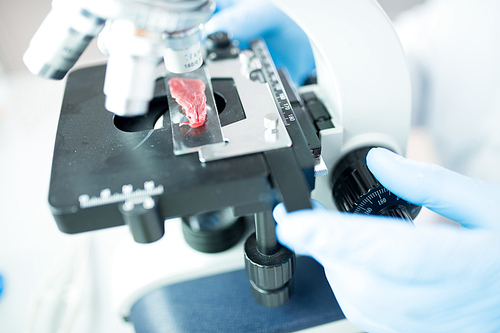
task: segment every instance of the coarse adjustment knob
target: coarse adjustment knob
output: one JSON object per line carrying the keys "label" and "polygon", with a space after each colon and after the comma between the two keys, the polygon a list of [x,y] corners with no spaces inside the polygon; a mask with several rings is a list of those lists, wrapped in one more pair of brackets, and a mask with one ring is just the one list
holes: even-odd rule
{"label": "coarse adjustment knob", "polygon": [[398,197],[382,186],[369,170],[366,164],[366,156],[368,152],[372,147],[366,147],[354,151],[345,156],[337,165],[334,170],[331,180],[333,198],[339,210],[341,211],[371,215],[380,215],[401,218],[411,223],[420,211],[421,207],[410,203]]}
{"label": "coarse adjustment knob", "polygon": [[255,300],[260,304],[267,307],[277,307],[282,305],[288,301],[293,291],[293,276],[295,268],[295,256],[293,252],[282,246],[274,253],[270,255],[263,254],[259,251],[255,233],[246,240],[245,247],[245,269],[250,281],[252,294]]}

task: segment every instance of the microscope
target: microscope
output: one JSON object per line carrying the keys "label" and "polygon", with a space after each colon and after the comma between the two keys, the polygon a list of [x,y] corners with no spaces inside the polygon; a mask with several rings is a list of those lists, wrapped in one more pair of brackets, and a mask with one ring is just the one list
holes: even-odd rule
{"label": "microscope", "polygon": [[[317,82],[297,89],[284,71],[276,69],[264,41],[255,39],[244,51],[224,31],[209,35],[202,47],[202,26],[215,10],[214,0],[130,0],[72,1],[54,0],[52,10],[35,35],[24,57],[25,64],[34,74],[53,79],[64,78],[91,40],[100,33],[100,49],[109,56],[108,64],[76,70],[68,74],[55,145],[49,194],[50,207],[60,230],[66,233],[78,233],[124,225],[128,226],[135,242],[160,244],[165,233],[165,220],[181,219],[182,242],[203,255],[211,267],[227,267],[219,274],[215,268],[201,278],[164,268],[157,276],[151,273],[141,282],[134,281],[121,306],[121,316],[133,322],[136,332],[192,331],[287,331],[303,329],[343,318],[321,270],[304,261],[303,268],[293,252],[278,243],[271,209],[281,201],[289,212],[311,208],[310,197],[318,200],[328,208],[355,213],[397,217],[411,223],[421,209],[397,197],[381,186],[366,167],[365,157],[371,147],[384,147],[404,155],[410,122],[411,94],[409,74],[403,50],[388,18],[375,0],[334,0],[328,1],[272,0],[302,28],[310,39],[316,62]],[[196,79],[204,83],[206,98],[206,122],[195,129],[185,125],[186,115],[173,96],[167,82],[174,78]],[[190,251],[179,245],[170,252],[155,251],[155,257],[181,256]],[[190,277],[183,281],[177,277],[165,280],[162,274]],[[233,272],[226,263],[238,260]],[[194,254],[185,256],[195,262],[201,256]],[[315,276],[303,278],[302,272],[307,270]]]}

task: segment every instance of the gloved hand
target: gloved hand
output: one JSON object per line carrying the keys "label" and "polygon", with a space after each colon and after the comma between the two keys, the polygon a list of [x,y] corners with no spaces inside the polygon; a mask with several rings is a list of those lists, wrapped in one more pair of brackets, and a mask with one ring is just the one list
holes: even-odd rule
{"label": "gloved hand", "polygon": [[234,39],[240,41],[240,48],[247,48],[249,41],[258,37],[264,38],[277,68],[286,67],[296,85],[302,85],[314,68],[314,60],[309,41],[305,33],[286,15],[268,0],[217,0],[217,11],[210,21],[205,24],[205,31],[209,34],[218,31],[225,31],[232,34]]}
{"label": "gloved hand", "polygon": [[417,228],[391,218],[365,216],[327,211],[323,209],[305,210],[287,214],[282,204],[275,208],[274,215],[278,224],[276,230],[279,241],[299,254],[311,256],[323,265],[329,282],[346,317],[355,325],[370,332],[500,332],[500,219],[495,211],[500,186],[468,178],[437,166],[405,159],[379,147],[370,151],[367,157],[368,166],[377,179],[393,193],[412,203],[425,206],[434,211],[460,223],[462,227],[447,225],[433,225]]}

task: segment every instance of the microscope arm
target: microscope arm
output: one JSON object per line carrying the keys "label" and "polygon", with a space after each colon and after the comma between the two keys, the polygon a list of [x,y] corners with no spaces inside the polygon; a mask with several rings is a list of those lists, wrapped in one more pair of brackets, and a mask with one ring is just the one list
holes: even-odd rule
{"label": "microscope arm", "polygon": [[[410,125],[411,95],[410,76],[402,46],[389,19],[376,0],[341,0],[331,1],[313,0],[309,1],[295,0],[272,0],[275,4],[294,20],[309,36],[313,49],[316,65],[318,81],[314,91],[332,115],[336,128],[321,133],[324,160],[329,168],[337,164],[339,159],[351,151],[362,147],[378,145],[391,149],[400,154],[404,154]],[[341,136],[340,151],[328,151],[328,141],[337,135]]]}

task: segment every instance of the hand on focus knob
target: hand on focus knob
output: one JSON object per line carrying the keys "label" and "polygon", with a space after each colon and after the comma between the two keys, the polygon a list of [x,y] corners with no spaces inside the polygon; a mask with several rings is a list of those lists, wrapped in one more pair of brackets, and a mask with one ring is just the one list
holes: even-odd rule
{"label": "hand on focus knob", "polygon": [[346,317],[355,325],[370,332],[500,332],[500,225],[495,210],[500,186],[468,178],[437,166],[408,160],[384,149],[372,149],[367,157],[368,166],[377,179],[390,191],[409,202],[426,207],[461,224],[463,228],[447,225],[435,225],[416,228],[395,219],[347,214],[317,209],[301,211],[287,214],[282,204],[276,207],[274,215],[278,225],[276,230],[279,241],[299,254],[311,256],[323,265],[329,282]]}

